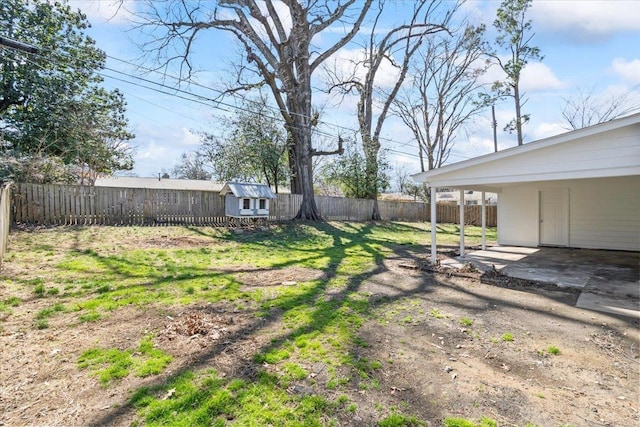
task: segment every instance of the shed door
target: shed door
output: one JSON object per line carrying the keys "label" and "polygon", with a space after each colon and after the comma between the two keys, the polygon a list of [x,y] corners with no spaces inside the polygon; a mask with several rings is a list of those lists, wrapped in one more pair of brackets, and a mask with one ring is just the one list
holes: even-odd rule
{"label": "shed door", "polygon": [[569,246],[569,189],[564,188],[558,189],[548,189],[540,191],[540,227],[539,231],[540,237],[540,245],[557,246]]}

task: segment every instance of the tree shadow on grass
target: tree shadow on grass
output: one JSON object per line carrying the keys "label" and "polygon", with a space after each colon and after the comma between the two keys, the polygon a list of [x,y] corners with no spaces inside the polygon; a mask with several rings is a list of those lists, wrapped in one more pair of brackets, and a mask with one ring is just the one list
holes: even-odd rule
{"label": "tree shadow on grass", "polygon": [[[248,336],[279,322],[288,314],[296,310],[304,309],[308,320],[284,331],[259,350],[259,354],[264,355],[276,350],[304,335],[314,332],[321,332],[340,323],[342,328],[351,328],[350,334],[353,334],[371,306],[370,302],[358,295],[358,291],[367,279],[386,270],[383,262],[386,254],[393,253],[388,242],[371,236],[374,224],[365,224],[360,226],[339,228],[326,223],[315,225],[307,225],[311,230],[300,230],[300,226],[294,226],[298,236],[317,236],[318,231],[331,239],[331,244],[319,249],[308,248],[300,248],[296,240],[287,235],[275,239],[271,236],[252,236],[253,243],[263,238],[271,244],[276,244],[282,248],[296,247],[296,251],[308,252],[313,257],[326,258],[325,279],[316,281],[311,285],[307,286],[305,291],[280,297],[264,306],[264,316],[231,336],[227,336],[225,342],[213,346],[191,363],[168,377],[158,378],[149,382],[146,387],[154,388],[174,381],[186,372],[205,368],[214,357],[224,351],[229,341],[242,340]],[[120,418],[130,412],[138,402],[134,399],[96,420],[91,424],[98,425],[117,423]],[[350,267],[343,264],[351,257],[352,253],[356,253],[372,265],[359,273],[352,274]],[[278,263],[270,268],[282,268],[300,262],[291,260]],[[338,277],[345,280],[335,287],[332,281]],[[140,399],[145,393],[136,393],[136,399]],[[250,381],[256,381],[256,378],[245,378]]]}
{"label": "tree shadow on grass", "polygon": [[[263,332],[277,324],[286,316],[300,309],[306,310],[306,320],[289,328],[283,328],[275,338],[258,350],[258,355],[264,355],[277,350],[303,336],[312,332],[322,333],[335,326],[349,328],[351,334],[342,351],[349,355],[346,363],[349,369],[354,369],[358,351],[357,330],[375,308],[409,297],[425,299],[435,286],[449,287],[457,292],[484,301],[483,308],[459,303],[460,309],[477,310],[491,310],[492,306],[517,306],[505,298],[489,298],[473,290],[447,283],[446,279],[426,275],[411,290],[403,289],[395,295],[382,298],[362,292],[362,286],[374,276],[389,271],[385,260],[392,256],[408,257],[420,262],[419,256],[407,252],[403,246],[376,235],[375,227],[385,227],[377,224],[347,224],[343,226],[322,223],[320,224],[290,225],[279,235],[274,236],[267,233],[257,233],[251,236],[243,235],[229,235],[224,238],[238,242],[250,242],[256,245],[275,245],[280,248],[289,248],[308,255],[300,258],[279,261],[268,268],[276,269],[299,264],[305,260],[326,259],[325,278],[307,284],[302,292],[285,295],[261,305],[262,316],[235,333],[225,337],[225,341],[216,343],[190,363],[168,376],[162,375],[150,380],[128,400],[93,420],[92,425],[118,424],[135,411],[142,399],[152,397],[159,391],[181,378],[186,373],[210,367],[212,360],[226,350],[232,342],[245,340],[253,334]],[[101,255],[95,252],[86,254],[99,261],[117,277],[127,279],[136,268],[144,266],[144,261],[133,261],[111,256]],[[260,369],[260,364],[244,360],[238,360],[238,370],[243,380],[253,383],[261,380],[255,375]],[[163,286],[180,278],[170,278],[159,275],[147,281],[150,286]],[[189,273],[214,278],[219,277],[219,273],[206,268],[191,268]],[[367,264],[366,268],[350,266],[354,254],[362,258],[356,262]],[[253,363],[253,369],[242,369],[241,364]],[[430,408],[430,414],[437,414],[438,408]],[[314,239],[326,245],[314,246]],[[184,407],[185,412],[191,411],[194,407]],[[559,312],[553,316],[563,317]],[[234,379],[230,378],[224,384]]]}
{"label": "tree shadow on grass", "polygon": [[[214,358],[226,349],[230,341],[245,340],[247,336],[263,331],[276,324],[293,311],[303,308],[307,311],[307,321],[303,321],[289,329],[283,329],[281,333],[259,349],[257,354],[264,355],[276,351],[306,334],[323,331],[342,322],[351,322],[352,335],[346,349],[351,356],[348,365],[356,364],[358,346],[356,331],[372,310],[381,305],[392,304],[398,300],[414,296],[425,299],[434,286],[442,286],[482,301],[481,306],[456,303],[460,308],[466,310],[491,310],[498,306],[520,308],[506,298],[488,298],[478,292],[448,283],[446,279],[423,278],[418,286],[395,295],[382,298],[367,295],[361,292],[363,284],[373,277],[389,270],[384,262],[386,258],[397,253],[398,247],[392,242],[377,238],[373,232],[373,224],[344,227],[323,223],[304,230],[297,230],[297,236],[315,236],[314,229],[331,237],[332,244],[323,248],[300,248],[296,239],[286,235],[275,239],[267,234],[251,236],[251,242],[256,243],[263,241],[285,248],[290,247],[300,251],[309,253],[311,257],[328,258],[324,280],[317,281],[303,292],[281,297],[264,307],[264,316],[231,336],[227,336],[225,343],[217,343],[191,363],[168,377],[160,377],[148,382],[145,390],[139,390],[132,399],[92,423],[96,425],[117,423],[119,419],[134,410],[143,398],[153,396],[167,384],[171,384],[185,373],[206,368]],[[371,267],[355,274],[342,271],[354,250],[364,252],[371,263]],[[254,382],[261,380],[254,374],[261,368],[257,364],[254,369],[244,370],[239,366],[238,372],[246,372],[245,381]],[[297,264],[300,260],[281,261],[271,267],[275,269]],[[347,279],[337,287],[331,281],[341,277]],[[434,416],[438,416],[438,408],[434,406],[427,411]],[[232,236],[232,240],[241,240],[245,236]],[[551,316],[565,317],[559,313]],[[186,413],[194,408],[184,408]],[[239,365],[249,362],[238,361]],[[406,250],[401,256],[407,256]]]}

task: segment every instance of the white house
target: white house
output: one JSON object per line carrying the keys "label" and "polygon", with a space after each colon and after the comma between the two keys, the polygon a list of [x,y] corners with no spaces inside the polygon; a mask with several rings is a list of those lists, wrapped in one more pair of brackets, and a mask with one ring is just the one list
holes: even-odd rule
{"label": "white house", "polygon": [[[639,113],[512,148],[414,175],[415,181],[426,182],[430,188],[457,188],[462,199],[466,189],[498,193],[498,244],[528,247],[551,246],[640,251],[640,117]],[[435,228],[436,220],[432,221],[432,260],[435,261]],[[461,254],[464,254],[464,229],[461,224]],[[435,218],[435,199],[431,205],[432,218]]]}
{"label": "white house", "polygon": [[[466,190],[464,196],[464,203],[467,205],[482,205],[482,197],[485,197],[485,202],[489,205],[497,205],[497,195],[494,193],[490,193],[471,190]],[[445,190],[436,192],[436,203],[454,203],[458,205],[460,204],[460,198],[459,191]]]}

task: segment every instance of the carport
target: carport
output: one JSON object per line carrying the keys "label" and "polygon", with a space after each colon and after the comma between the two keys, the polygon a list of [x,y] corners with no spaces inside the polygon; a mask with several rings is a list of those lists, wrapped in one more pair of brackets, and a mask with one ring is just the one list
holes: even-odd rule
{"label": "carport", "polygon": [[[460,263],[470,262],[493,266],[510,276],[580,288],[584,291],[577,305],[625,315],[638,312],[638,277],[640,246],[640,113],[599,124],[428,171],[412,176],[416,181],[426,183],[433,193],[439,188],[456,189],[460,191]],[[484,237],[485,223],[483,214],[482,251],[466,255],[464,237],[464,195],[467,190],[498,193],[498,213],[497,230],[499,247],[487,249]],[[437,263],[436,235],[437,231],[436,198],[431,197],[431,263]]]}
{"label": "carport", "polygon": [[[498,193],[498,241],[499,245],[533,247],[548,246],[615,250],[640,252],[640,137],[640,113],[592,126],[417,174],[412,177],[417,181],[426,183],[433,193],[439,188],[456,189],[460,191],[460,254],[464,256],[464,190],[489,191]],[[436,197],[431,197],[431,261],[436,262]]]}

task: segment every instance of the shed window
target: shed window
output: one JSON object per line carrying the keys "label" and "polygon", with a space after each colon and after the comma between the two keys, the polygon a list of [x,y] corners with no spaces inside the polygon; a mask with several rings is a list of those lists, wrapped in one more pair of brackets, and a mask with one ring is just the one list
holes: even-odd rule
{"label": "shed window", "polygon": [[250,209],[250,201],[252,201],[248,198],[244,198],[243,201],[242,209]]}
{"label": "shed window", "polygon": [[259,199],[259,209],[264,210],[266,209],[266,199]]}

